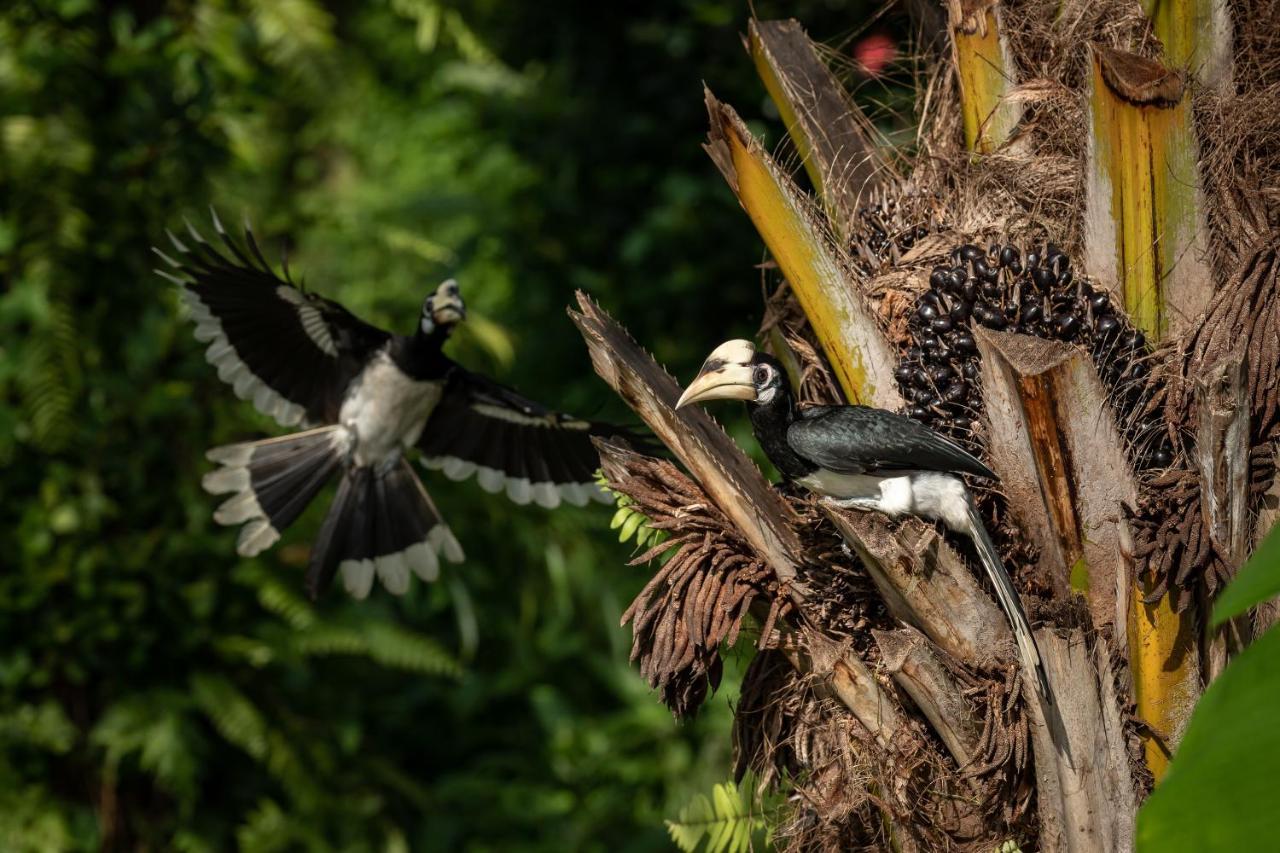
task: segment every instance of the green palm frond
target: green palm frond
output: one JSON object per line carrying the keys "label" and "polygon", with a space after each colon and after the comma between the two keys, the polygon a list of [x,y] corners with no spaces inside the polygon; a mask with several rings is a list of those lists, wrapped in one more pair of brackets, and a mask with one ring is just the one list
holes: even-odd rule
{"label": "green palm frond", "polygon": [[665,821],[672,839],[684,853],[694,853],[706,841],[702,849],[709,853],[745,853],[753,848],[753,837],[767,828],[763,814],[753,808],[749,780],[744,779],[741,785],[728,781],[715,785],[710,798],[700,792],[680,810],[678,819]]}
{"label": "green palm frond", "polygon": [[596,483],[613,495],[617,509],[610,523],[610,528],[619,531],[619,542],[624,543],[634,537],[637,548],[643,548],[660,542],[669,537],[665,531],[652,528],[648,517],[633,507],[633,501],[627,496],[609,488],[607,480],[602,473],[598,473]]}

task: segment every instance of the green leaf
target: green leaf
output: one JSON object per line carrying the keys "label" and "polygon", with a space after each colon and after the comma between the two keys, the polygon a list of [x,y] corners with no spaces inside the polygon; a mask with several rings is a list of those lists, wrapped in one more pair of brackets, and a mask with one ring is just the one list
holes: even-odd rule
{"label": "green leaf", "polygon": [[0,746],[15,743],[32,746],[58,754],[66,753],[73,745],[76,735],[75,728],[59,704],[51,699],[42,702],[38,705],[28,704],[21,705],[0,715]]}
{"label": "green leaf", "polygon": [[461,674],[461,667],[440,645],[430,638],[404,630],[392,625],[377,623],[364,628],[369,640],[369,654],[376,661],[386,666],[429,674],[458,678]]}
{"label": "green leaf", "polygon": [[1217,599],[1213,611],[1211,627],[1217,626],[1280,593],[1280,524],[1276,524],[1271,530],[1234,579]]}
{"label": "green leaf", "polygon": [[193,675],[190,682],[191,694],[195,702],[208,717],[221,736],[257,760],[264,760],[267,754],[269,738],[267,724],[258,708],[233,684],[222,676],[200,673]]}
{"label": "green leaf", "polygon": [[190,718],[191,703],[187,696],[177,691],[157,690],[120,701],[110,707],[92,730],[91,741],[105,750],[108,765],[118,765],[125,757],[136,756],[139,767],[152,775],[163,788],[185,800],[195,795],[199,773],[198,763],[203,751],[203,739]]}
{"label": "green leaf", "polygon": [[1280,839],[1280,812],[1275,803],[1275,773],[1280,760],[1280,728],[1275,721],[1276,708],[1280,706],[1280,629],[1273,628],[1236,658],[1209,687],[1198,704],[1165,779],[1143,806],[1138,818],[1138,848],[1141,853],[1197,853],[1209,850],[1257,850],[1261,839]]}
{"label": "green leaf", "polygon": [[434,675],[456,678],[461,675],[461,667],[453,657],[434,640],[391,625],[376,623],[359,628],[319,624],[306,630],[297,632],[293,639],[294,646],[299,653],[309,656],[323,656],[336,654],[363,655],[388,667]]}
{"label": "green leaf", "polygon": [[752,783],[749,776],[740,787],[731,780],[714,786],[711,799],[700,793],[681,809],[678,820],[665,821],[672,840],[684,853],[693,853],[705,839],[704,850],[708,853],[743,853],[752,849],[752,837],[757,831],[765,829],[765,820],[759,812],[753,812],[751,794]]}

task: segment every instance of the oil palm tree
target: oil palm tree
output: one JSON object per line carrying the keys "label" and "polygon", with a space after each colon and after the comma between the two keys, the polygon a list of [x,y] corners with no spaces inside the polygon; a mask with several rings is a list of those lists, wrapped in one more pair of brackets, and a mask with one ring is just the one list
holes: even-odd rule
{"label": "oil palm tree", "polygon": [[974,483],[983,520],[1029,612],[1055,701],[1041,702],[1017,661],[1009,631],[966,542],[926,523],[834,510],[797,491],[771,488],[762,473],[702,410],[673,408],[680,388],[610,316],[583,295],[576,316],[597,369],[669,447],[675,463],[603,443],[604,477],[653,531],[636,563],[654,563],[653,577],[623,618],[634,627],[633,659],[676,714],[691,714],[719,682],[721,650],[748,634],[758,648],[745,676],[734,729],[737,771],[787,795],[775,838],[789,849],[994,850],[1008,843],[1045,850],[1132,850],[1135,811],[1166,767],[1200,691],[1275,613],[1262,611],[1205,634],[1207,605],[1273,522],[1280,369],[1275,217],[1280,177],[1274,110],[1280,74],[1266,26],[1275,10],[1265,3],[948,0],[945,38],[925,53],[914,140],[891,146],[843,88],[832,51],[811,41],[796,21],[751,21],[745,43],[806,172],[793,176],[709,90],[707,151],[762,236],[770,291],[758,342],[784,364],[802,403],[860,403],[906,413],[967,448],[1000,476],[995,488]]}

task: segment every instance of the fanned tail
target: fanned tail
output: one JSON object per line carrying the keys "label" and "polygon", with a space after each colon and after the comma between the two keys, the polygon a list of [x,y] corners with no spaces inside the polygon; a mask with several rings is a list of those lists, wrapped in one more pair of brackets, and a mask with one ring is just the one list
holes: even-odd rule
{"label": "fanned tail", "polygon": [[990,578],[1000,604],[1008,619],[1019,651],[1022,667],[1035,672],[1040,695],[1049,703],[1054,703],[1052,694],[1032,630],[1019,596],[979,515],[973,501],[969,498],[967,511],[968,533]]}
{"label": "fanned tail", "polygon": [[214,520],[223,525],[243,525],[237,545],[238,554],[248,557],[255,556],[275,543],[284,529],[296,519],[330,479],[345,455],[345,432],[340,426],[327,426],[272,439],[228,445],[210,450],[206,456],[221,466],[204,476],[202,486],[212,494],[233,493],[214,513]]}
{"label": "fanned tail", "polygon": [[309,593],[314,598],[327,589],[336,574],[341,574],[344,588],[358,600],[369,595],[375,577],[394,595],[403,595],[409,587],[411,573],[430,583],[439,575],[439,555],[455,563],[465,559],[460,545],[444,522],[411,466],[402,458],[387,469],[365,466],[347,468],[314,545],[306,580]]}

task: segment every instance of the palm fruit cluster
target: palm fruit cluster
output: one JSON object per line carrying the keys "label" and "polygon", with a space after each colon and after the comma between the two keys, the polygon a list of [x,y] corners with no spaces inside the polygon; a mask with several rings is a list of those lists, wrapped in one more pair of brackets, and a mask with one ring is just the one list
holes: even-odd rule
{"label": "palm fruit cluster", "polygon": [[1113,308],[1109,294],[1073,271],[1069,257],[1051,242],[1026,249],[1010,244],[991,244],[986,250],[969,243],[954,248],[947,265],[934,266],[929,278],[929,289],[916,298],[908,322],[910,340],[894,374],[913,418],[971,445],[973,421],[981,411],[978,352],[972,324],[1086,346],[1112,399],[1138,468],[1166,467],[1173,459],[1158,416],[1136,418],[1144,401],[1150,349],[1144,334]]}

